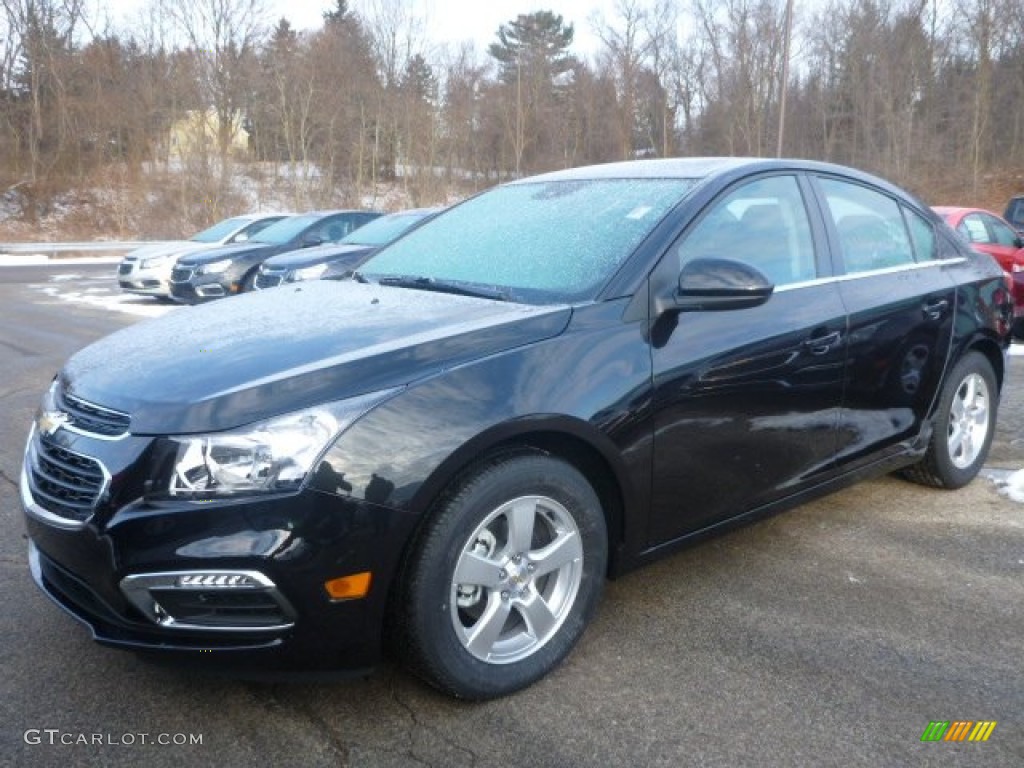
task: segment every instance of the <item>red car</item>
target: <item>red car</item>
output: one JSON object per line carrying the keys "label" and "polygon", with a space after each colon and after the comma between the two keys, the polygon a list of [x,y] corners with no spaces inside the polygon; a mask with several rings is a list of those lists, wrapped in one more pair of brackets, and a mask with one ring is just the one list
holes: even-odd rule
{"label": "red car", "polygon": [[1015,319],[1013,333],[1015,338],[1024,340],[1024,241],[1008,223],[997,215],[987,210],[974,208],[938,206],[933,208],[941,217],[977,251],[993,256],[1011,277]]}

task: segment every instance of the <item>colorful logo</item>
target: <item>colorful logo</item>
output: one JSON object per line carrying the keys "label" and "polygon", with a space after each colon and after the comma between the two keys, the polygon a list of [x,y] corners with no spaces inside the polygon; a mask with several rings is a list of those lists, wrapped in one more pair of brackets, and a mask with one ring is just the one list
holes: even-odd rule
{"label": "colorful logo", "polygon": [[947,741],[954,742],[973,741],[982,742],[988,740],[997,724],[997,721],[931,721],[923,732],[920,741],[925,742]]}

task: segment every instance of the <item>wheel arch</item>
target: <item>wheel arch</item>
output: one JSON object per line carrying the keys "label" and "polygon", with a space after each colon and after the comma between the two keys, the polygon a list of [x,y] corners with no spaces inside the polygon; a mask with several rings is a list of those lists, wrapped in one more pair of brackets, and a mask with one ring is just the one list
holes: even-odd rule
{"label": "wheel arch", "polygon": [[622,550],[626,537],[626,508],[634,496],[633,485],[621,461],[615,458],[617,452],[610,440],[585,422],[570,417],[556,417],[521,419],[494,427],[468,441],[447,457],[424,482],[411,505],[419,517],[415,529],[406,544],[407,551],[415,547],[423,531],[430,521],[432,511],[443,501],[447,493],[465,477],[487,464],[506,456],[527,453],[538,453],[552,456],[567,462],[584,476],[600,499],[606,522],[608,538],[608,576],[616,576],[622,568]]}
{"label": "wheel arch", "polygon": [[1002,348],[996,340],[987,336],[979,336],[966,343],[960,353],[951,365],[972,351],[977,351],[987,359],[991,366],[995,375],[998,389],[1002,391],[1005,374],[1005,358]]}

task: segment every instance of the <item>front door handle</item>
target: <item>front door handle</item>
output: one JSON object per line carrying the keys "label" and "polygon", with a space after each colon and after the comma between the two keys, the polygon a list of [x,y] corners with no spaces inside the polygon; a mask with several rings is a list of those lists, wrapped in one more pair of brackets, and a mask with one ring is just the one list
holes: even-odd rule
{"label": "front door handle", "polygon": [[838,330],[824,335],[813,337],[804,341],[803,346],[811,355],[822,355],[827,353],[841,341],[841,334]]}

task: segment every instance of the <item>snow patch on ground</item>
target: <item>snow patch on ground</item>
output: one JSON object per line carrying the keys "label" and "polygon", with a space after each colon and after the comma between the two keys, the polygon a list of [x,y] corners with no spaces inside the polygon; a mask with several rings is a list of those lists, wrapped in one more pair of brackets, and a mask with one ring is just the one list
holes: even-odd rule
{"label": "snow patch on ground", "polygon": [[119,264],[123,257],[90,257],[68,258],[53,258],[45,254],[6,254],[0,253],[0,267],[56,266],[67,266],[76,264],[87,265]]}
{"label": "snow patch on ground", "polygon": [[1024,469],[1016,470],[986,468],[981,471],[980,475],[994,482],[999,492],[1011,500],[1018,503],[1024,503]]}
{"label": "snow patch on ground", "polygon": [[52,285],[38,286],[38,290],[47,296],[56,300],[86,305],[109,311],[116,311],[143,317],[160,317],[181,307],[158,303],[148,298],[124,294],[112,294],[101,289],[84,289],[80,291],[64,291]]}

